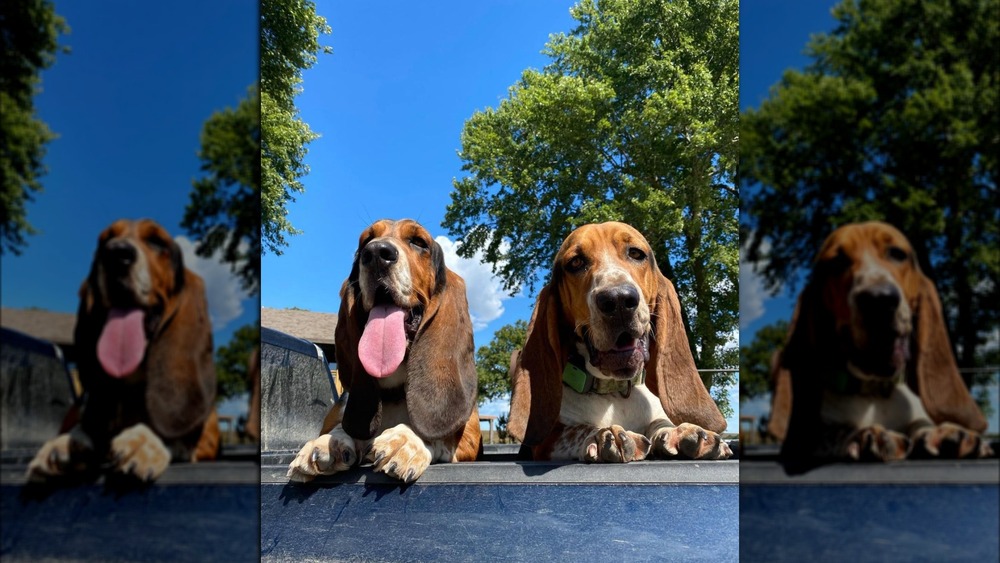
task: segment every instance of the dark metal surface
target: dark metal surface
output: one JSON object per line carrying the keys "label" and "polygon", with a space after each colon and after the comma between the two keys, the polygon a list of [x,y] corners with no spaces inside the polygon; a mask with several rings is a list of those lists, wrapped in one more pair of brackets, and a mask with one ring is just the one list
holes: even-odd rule
{"label": "dark metal surface", "polygon": [[124,489],[108,487],[102,482],[44,491],[24,486],[24,465],[5,465],[0,476],[0,558],[4,561],[235,561],[258,561],[259,531],[259,465],[249,461],[220,461],[194,464],[172,464],[156,484],[148,487]]}
{"label": "dark metal surface", "polygon": [[[739,464],[735,461],[648,461],[623,464],[590,464],[575,462],[544,462],[496,461],[485,455],[485,461],[431,465],[418,481],[423,486],[462,484],[575,485],[604,485],[613,484],[636,485],[739,485]],[[318,477],[315,482],[324,485],[345,484],[398,486],[399,481],[372,470],[368,465],[333,475]],[[288,464],[295,457],[292,452],[266,453],[262,458],[261,485],[282,485],[288,482],[286,475]]]}
{"label": "dark metal surface", "polygon": [[999,561],[1000,553],[1000,459],[970,460],[910,460],[893,463],[839,463],[820,466],[802,474],[788,475],[779,462],[777,446],[746,447],[740,466],[740,560],[749,562],[810,561]]}
{"label": "dark metal surface", "polygon": [[296,448],[318,435],[323,419],[337,397],[327,361],[322,351],[312,343],[262,326],[261,331],[261,411],[262,447],[266,450]]}
{"label": "dark metal surface", "polygon": [[21,448],[36,449],[49,439],[57,435],[61,423],[74,398],[71,380],[58,346],[6,328],[0,328],[0,451]]}
{"label": "dark metal surface", "polygon": [[1000,515],[1000,488],[996,485],[954,485],[950,484],[898,485],[817,485],[785,485],[740,484],[740,562],[901,561],[1000,561]]}
{"label": "dark metal surface", "polygon": [[263,561],[433,561],[649,561],[672,560],[697,561],[737,561],[738,485],[695,485],[577,484],[570,486],[534,483],[530,479],[520,484],[401,485],[349,484],[317,485],[263,484],[261,490],[261,552]]}

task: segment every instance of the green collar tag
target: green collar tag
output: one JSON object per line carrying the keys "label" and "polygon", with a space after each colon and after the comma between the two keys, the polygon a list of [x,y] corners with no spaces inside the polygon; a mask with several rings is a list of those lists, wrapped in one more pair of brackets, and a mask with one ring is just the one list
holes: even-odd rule
{"label": "green collar tag", "polygon": [[592,393],[604,395],[617,392],[627,399],[630,395],[631,391],[634,386],[644,383],[645,377],[645,369],[641,370],[636,376],[627,380],[616,380],[596,378],[572,362],[567,362],[562,375],[563,382],[576,392],[581,394]]}
{"label": "green collar tag", "polygon": [[567,363],[562,376],[563,382],[578,393],[587,393],[593,385],[593,377],[572,363]]}
{"label": "green collar tag", "polygon": [[893,377],[876,379],[862,378],[852,373],[846,368],[824,370],[824,379],[827,389],[838,394],[874,396],[888,397],[896,386],[903,381],[905,374],[903,369]]}

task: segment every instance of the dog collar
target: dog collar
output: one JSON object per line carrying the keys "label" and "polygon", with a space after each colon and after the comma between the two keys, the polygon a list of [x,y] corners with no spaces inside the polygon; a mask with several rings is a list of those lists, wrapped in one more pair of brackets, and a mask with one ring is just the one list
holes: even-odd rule
{"label": "dog collar", "polygon": [[823,375],[823,380],[827,389],[835,393],[842,394],[888,397],[896,386],[904,380],[905,370],[900,370],[891,378],[874,377],[863,374],[851,365],[849,364],[842,368],[826,370]]}
{"label": "dog collar", "polygon": [[562,374],[563,383],[578,393],[583,394],[590,393],[604,395],[618,392],[624,399],[629,397],[634,386],[644,383],[645,375],[644,368],[633,378],[625,380],[619,380],[596,378],[587,371],[584,364],[585,360],[582,356],[571,354]]}

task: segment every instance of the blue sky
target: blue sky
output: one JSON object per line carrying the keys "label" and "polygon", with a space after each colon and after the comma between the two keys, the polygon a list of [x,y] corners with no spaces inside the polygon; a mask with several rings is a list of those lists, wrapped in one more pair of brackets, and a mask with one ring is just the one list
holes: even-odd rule
{"label": "blue sky", "polygon": [[[42,75],[42,92],[35,97],[37,113],[59,137],[49,144],[45,161],[49,171],[42,179],[44,190],[28,207],[28,219],[41,233],[28,238],[29,244],[21,256],[2,256],[2,304],[6,307],[36,307],[75,314],[79,287],[87,274],[100,231],[118,218],[151,217],[176,236],[183,235],[180,224],[193,179],[199,175],[199,137],[203,122],[216,110],[235,106],[258,76],[258,15],[243,2],[197,2],[143,3],[121,2],[56,2],[56,11],[66,19],[72,31],[61,39],[73,52],[58,55],[55,64]],[[236,327],[258,321],[257,301],[233,296],[238,289],[225,267],[191,260],[188,265],[206,277],[216,345],[227,343]]]}
{"label": "blue sky", "polygon": [[[740,110],[758,107],[767,96],[771,86],[778,82],[786,69],[803,67],[811,61],[802,53],[811,35],[826,32],[833,28],[835,22],[829,10],[839,2],[829,0],[804,2],[792,0],[742,0],[740,9]],[[796,298],[783,291],[776,295],[766,293],[760,280],[745,264],[741,263],[740,282],[740,342],[745,345],[752,341],[757,330],[778,320],[791,318]],[[758,398],[740,404],[740,414],[758,417],[770,411],[769,398]]]}
{"label": "blue sky", "polygon": [[[290,222],[304,233],[290,238],[282,255],[263,256],[261,306],[280,308],[295,307],[324,312],[338,312],[340,285],[348,275],[360,232],[375,219],[408,217],[418,220],[437,238],[447,234],[441,225],[454,178],[462,176],[458,152],[463,124],[475,111],[496,106],[527,67],[542,68],[548,61],[540,52],[551,33],[571,30],[573,23],[568,11],[573,2],[506,1],[502,2],[445,2],[422,4],[418,10],[403,10],[391,3],[318,3],[333,32],[320,40],[333,47],[333,55],[320,55],[318,63],[304,74],[303,93],[295,99],[303,118],[321,137],[310,144],[306,161],[312,170],[303,180],[306,191],[288,206]],[[448,256],[448,265],[466,278],[476,329],[476,346],[488,344],[495,330],[518,319],[527,319],[535,302],[528,296],[510,297],[502,293],[486,267],[473,261],[459,262],[452,251]],[[506,400],[483,409],[494,414],[507,410]],[[454,241],[439,239],[449,249]]]}
{"label": "blue sky", "polygon": [[[376,218],[417,218],[435,237],[447,235],[442,222],[454,178],[463,176],[458,155],[463,124],[475,111],[497,106],[526,68],[543,68],[550,61],[540,53],[550,34],[570,31],[576,26],[568,11],[575,1],[543,2],[511,0],[500,2],[440,2],[421,5],[419,10],[402,10],[392,3],[318,3],[320,14],[326,17],[334,33],[321,41],[333,47],[333,55],[321,55],[316,66],[304,73],[304,92],[295,100],[303,119],[322,137],[310,144],[306,161],[312,170],[303,182],[307,190],[288,206],[291,224],[305,232],[292,238],[281,256],[265,255],[262,265],[262,306],[280,308],[295,307],[324,312],[338,312],[340,283],[348,276],[359,233]],[[466,279],[477,347],[488,344],[497,328],[531,316],[535,296],[507,297],[486,267],[473,261],[459,261],[452,251],[454,240],[442,240],[449,265]],[[507,399],[485,405],[480,412],[497,415],[508,410]],[[735,415],[728,426],[735,430]]]}

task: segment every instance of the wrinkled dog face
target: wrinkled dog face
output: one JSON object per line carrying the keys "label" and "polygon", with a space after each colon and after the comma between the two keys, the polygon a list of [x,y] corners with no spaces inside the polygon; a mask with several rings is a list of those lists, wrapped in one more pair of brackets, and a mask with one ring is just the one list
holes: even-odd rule
{"label": "wrinkled dog face", "polygon": [[909,358],[909,343],[920,280],[920,272],[912,247],[907,239],[896,229],[882,223],[863,223],[843,227],[831,234],[818,255],[815,270],[830,280],[824,287],[823,305],[833,315],[839,344],[853,365],[870,374],[890,376],[902,369]]}
{"label": "wrinkled dog face", "polygon": [[421,225],[411,220],[383,220],[376,222],[361,234],[350,281],[356,288],[355,293],[363,311],[364,324],[359,345],[359,358],[368,373],[377,378],[385,378],[396,373],[404,360],[409,343],[413,342],[432,297],[444,287],[446,272],[441,248]]}
{"label": "wrinkled dog face", "polygon": [[439,259],[440,250],[426,229],[414,221],[405,219],[400,221],[382,220],[373,224],[361,234],[356,258],[357,276],[363,307],[367,312],[377,305],[393,304],[403,309],[412,310],[420,307],[428,302],[438,282],[435,260]]}
{"label": "wrinkled dog face", "polygon": [[147,219],[132,221],[122,219],[115,222],[101,233],[94,263],[94,271],[98,294],[104,308],[152,308],[163,305],[167,297],[176,291],[183,277],[183,266],[180,251],[171,237],[159,224]]}
{"label": "wrinkled dog face", "polygon": [[657,290],[655,259],[648,243],[638,231],[623,223],[604,223],[582,226],[567,237],[557,255],[554,270],[566,324],[574,327],[575,334],[586,346],[590,363],[609,378],[632,378],[649,358],[651,300],[655,297]]}
{"label": "wrinkled dog face", "polygon": [[95,299],[101,306],[93,319],[100,324],[96,354],[106,374],[119,378],[130,376],[138,370],[144,359],[148,343],[160,324],[168,299],[180,290],[184,281],[184,268],[180,249],[164,229],[152,220],[144,219],[138,221],[118,220],[101,233],[90,277],[85,285],[83,296],[85,300]]}

